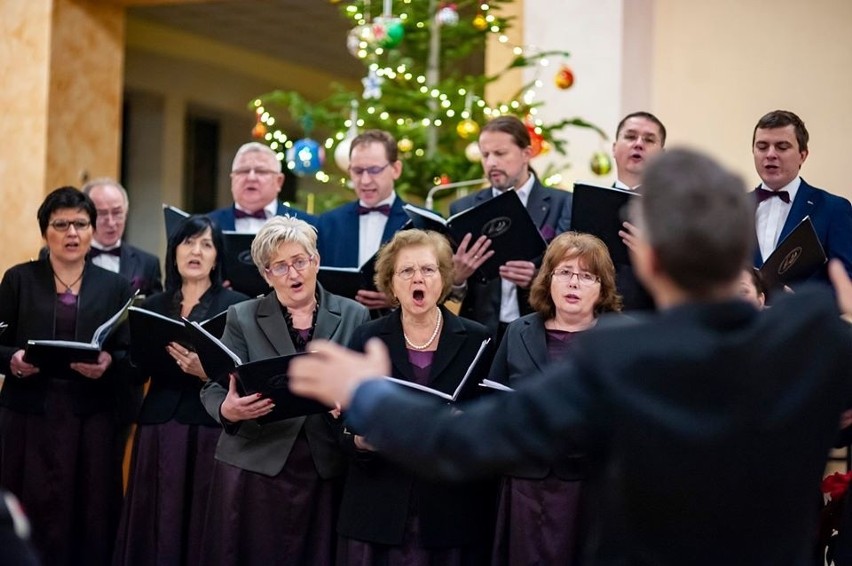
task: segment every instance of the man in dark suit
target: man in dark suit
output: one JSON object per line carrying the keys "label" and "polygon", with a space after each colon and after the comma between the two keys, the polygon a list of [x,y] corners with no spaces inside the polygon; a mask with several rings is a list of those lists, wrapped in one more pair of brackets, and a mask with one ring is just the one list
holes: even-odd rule
{"label": "man in dark suit", "polygon": [[364,357],[327,344],[312,344],[315,353],[289,367],[293,391],[348,405],[347,420],[373,447],[427,474],[460,479],[503,470],[521,462],[560,463],[579,441],[593,460],[590,531],[584,564],[791,564],[811,564],[817,511],[814,500],[841,412],[852,394],[852,338],[827,289],[804,290],[761,312],[737,297],[737,279],[753,248],[754,210],[742,181],[705,156],[686,150],[670,150],[650,164],[642,178],[647,192],[631,212],[639,231],[631,247],[638,273],[662,310],[633,322],[594,330],[578,339],[574,357],[549,367],[544,376],[515,392],[468,405],[459,413],[443,416],[435,405],[405,394],[386,381],[364,379],[387,372],[388,360],[380,344],[370,344]]}
{"label": "man in dark suit", "polygon": [[[664,150],[667,132],[662,122],[654,115],[645,111],[637,111],[626,115],[618,124],[612,150],[615,161],[617,178],[613,184],[614,188],[633,191],[638,190],[642,179],[642,174],[649,160]],[[637,280],[632,265],[616,265],[618,292],[622,295],[624,310],[653,310],[654,303],[647,291]]]}
{"label": "man in dark suit", "polygon": [[[758,246],[754,254],[754,265],[759,268],[778,245],[806,216],[810,216],[817,234],[825,252],[829,259],[836,258],[842,262],[848,272],[852,275],[852,206],[848,200],[811,186],[800,177],[800,170],[808,155],[809,134],[802,120],[793,112],[777,110],[768,113],[759,120],[754,129],[752,145],[755,167],[763,183],[753,193],[757,203],[756,216],[756,230]],[[808,279],[828,283],[827,268],[822,268]]]}
{"label": "man in dark suit", "polygon": [[90,258],[94,264],[119,274],[129,281],[134,291],[146,296],[162,291],[160,262],[157,257],[123,241],[129,205],[129,199],[125,188],[114,179],[102,178],[88,182],[82,189],[94,202],[97,212],[97,222],[93,236]]}
{"label": "man in dark suit", "polygon": [[[360,267],[366,262],[409,220],[403,208],[406,203],[395,192],[394,185],[402,170],[402,163],[398,158],[397,142],[389,133],[379,130],[367,130],[353,139],[350,148],[349,175],[358,199],[323,213],[318,220],[318,249],[324,265],[331,267]],[[361,289],[354,298],[369,309],[388,309],[392,304],[382,292]]]}
{"label": "man in dark suit", "polygon": [[316,217],[286,205],[277,200],[285,177],[282,171],[282,165],[275,153],[269,146],[258,142],[248,142],[239,148],[234,158],[230,175],[233,204],[213,211],[207,214],[222,230],[249,233],[257,233],[266,221],[276,215],[290,215],[306,221],[312,225],[316,225]]}
{"label": "man in dark suit", "polygon": [[[492,186],[452,202],[449,213],[455,214],[478,205],[513,187],[547,243],[570,226],[572,193],[544,187],[531,170],[529,163],[532,156],[531,141],[526,126],[514,116],[501,116],[488,122],[481,130],[479,142],[483,169]],[[484,235],[475,239],[471,236],[461,241],[454,257],[454,276],[452,297],[462,301],[460,315],[482,323],[499,339],[508,323],[531,311],[528,302],[529,287],[537,269],[533,262],[522,260],[509,261],[500,267],[500,278],[489,281],[482,281],[473,276],[477,269],[494,254],[489,250],[490,242]]]}

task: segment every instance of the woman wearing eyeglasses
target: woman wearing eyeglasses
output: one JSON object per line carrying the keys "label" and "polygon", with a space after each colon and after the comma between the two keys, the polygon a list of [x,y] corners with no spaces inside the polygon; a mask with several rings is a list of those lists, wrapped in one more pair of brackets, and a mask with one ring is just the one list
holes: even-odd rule
{"label": "woman wearing eyeglasses", "polygon": [[[338,566],[400,564],[410,566],[437,564],[481,564],[487,561],[494,507],[495,486],[492,481],[451,484],[421,480],[372,449],[360,436],[343,431],[343,445],[351,456],[341,505],[338,531],[341,536]],[[390,351],[393,377],[418,383],[449,394],[453,393],[489,332],[481,324],[458,317],[442,306],[452,286],[452,252],[446,239],[440,234],[418,230],[399,231],[381,250],[376,265],[375,285],[400,307],[390,313],[356,330],[349,347],[361,351],[370,338],[379,338]],[[487,350],[469,379],[475,386],[487,373],[491,351]]]}
{"label": "woman wearing eyeglasses", "polygon": [[[233,376],[228,389],[209,380],[200,395],[208,413],[224,427],[216,451],[207,517],[204,528],[200,563],[221,565],[332,565],[334,558],[334,527],[339,489],[345,463],[336,441],[334,419],[328,413],[261,424],[256,420],[272,412],[272,402],[265,398],[239,395]],[[245,362],[305,351],[307,342],[320,337],[346,345],[357,327],[370,319],[368,310],[354,301],[325,292],[316,282],[320,259],[316,247],[316,230],[304,221],[289,217],[271,218],[257,233],[251,248],[252,259],[273,291],[265,296],[230,307],[222,341]]]}
{"label": "woman wearing eyeglasses", "polygon": [[[152,379],[138,417],[131,471],[120,522],[113,565],[143,565],[160,566],[198,564],[202,529],[206,514],[213,458],[220,431],[219,424],[208,415],[200,401],[199,392],[207,377],[196,354],[181,344],[171,343],[166,348],[170,365]],[[167,317],[201,322],[217,315],[233,304],[248,300],[248,296],[222,287],[222,236],[217,226],[206,216],[194,215],[183,220],[169,238],[166,255],[166,291],[147,297],[142,307]],[[133,334],[132,340],[146,339]]]}
{"label": "woman wearing eyeglasses", "polygon": [[[602,313],[621,311],[621,297],[616,293],[614,267],[605,243],[592,235],[567,232],[556,237],[549,245],[538,273],[531,284],[530,303],[535,312],[520,318],[509,325],[495,356],[489,378],[514,388],[541,371],[547,364],[569,357],[573,343],[578,334],[593,328]],[[502,480],[492,564],[579,564],[578,552],[582,547],[581,491],[587,463],[584,456],[576,450],[552,468],[529,466]]]}
{"label": "woman wearing eyeglasses", "polygon": [[115,453],[117,428],[114,411],[116,388],[127,387],[127,328],[121,328],[108,340],[96,363],[51,363],[38,367],[23,360],[28,340],[51,339],[89,342],[97,328],[117,312],[132,297],[129,283],[119,275],[85,262],[97,214],[92,200],[74,187],[62,187],[48,194],[37,212],[39,227],[49,253],[45,258],[10,267],[0,284],[0,320],[9,325],[0,338],[0,372],[6,376],[0,395],[0,484],[19,498],[32,523],[32,539],[43,564],[109,564],[121,500],[121,464]]}

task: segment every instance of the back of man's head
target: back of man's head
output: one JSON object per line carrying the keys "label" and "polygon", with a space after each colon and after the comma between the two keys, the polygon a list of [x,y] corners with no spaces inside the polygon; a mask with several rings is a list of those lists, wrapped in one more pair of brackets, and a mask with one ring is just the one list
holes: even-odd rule
{"label": "back of man's head", "polygon": [[716,290],[737,280],[743,267],[751,256],[754,237],[754,204],[747,196],[742,179],[724,168],[708,156],[687,149],[676,149],[665,152],[650,163],[643,176],[643,195],[639,203],[639,221],[649,243],[655,252],[661,269],[684,291],[696,298],[713,295]]}

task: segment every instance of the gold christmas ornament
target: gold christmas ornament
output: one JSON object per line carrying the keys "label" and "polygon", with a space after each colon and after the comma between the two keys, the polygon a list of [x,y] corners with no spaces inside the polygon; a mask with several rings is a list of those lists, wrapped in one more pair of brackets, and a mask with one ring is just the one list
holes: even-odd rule
{"label": "gold christmas ornament", "polygon": [[414,144],[412,140],[406,137],[402,137],[398,142],[398,150],[403,153],[408,153],[412,151],[414,147]]}
{"label": "gold christmas ornament", "polygon": [[609,174],[612,169],[612,163],[610,155],[607,152],[599,151],[593,154],[590,161],[590,167],[593,173],[597,175],[602,176]]}
{"label": "gold christmas ornament", "polygon": [[477,137],[480,131],[480,126],[473,119],[464,119],[457,124],[456,131],[460,138],[467,140]]}

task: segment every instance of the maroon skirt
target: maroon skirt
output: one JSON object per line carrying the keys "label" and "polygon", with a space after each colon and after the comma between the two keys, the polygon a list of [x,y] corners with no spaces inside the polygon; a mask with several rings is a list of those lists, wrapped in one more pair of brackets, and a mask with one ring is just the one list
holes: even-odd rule
{"label": "maroon skirt", "polygon": [[0,408],[0,484],[18,497],[32,524],[32,541],[44,565],[105,565],[110,563],[121,501],[121,464],[115,456],[116,425],[111,411],[81,416],[73,414],[71,400],[64,390],[66,384],[54,380],[46,392],[44,415],[19,413],[6,407]]}
{"label": "maroon skirt", "polygon": [[334,562],[336,513],[339,504],[340,480],[323,480],[317,472],[303,428],[296,441],[281,472],[273,478],[252,472],[215,460],[208,511],[203,534],[200,564],[214,564],[218,566],[330,566]]}
{"label": "maroon skirt", "polygon": [[221,428],[182,424],[173,420],[160,424],[143,424],[138,426],[133,453],[131,472],[117,537],[113,565],[179,566],[186,564],[199,564],[202,532],[206,514],[216,446]]}
{"label": "maroon skirt", "polygon": [[562,480],[553,475],[540,480],[505,477],[501,487],[492,560],[494,566],[545,564],[558,564],[567,566],[578,563],[582,549],[580,517],[582,482]]}

